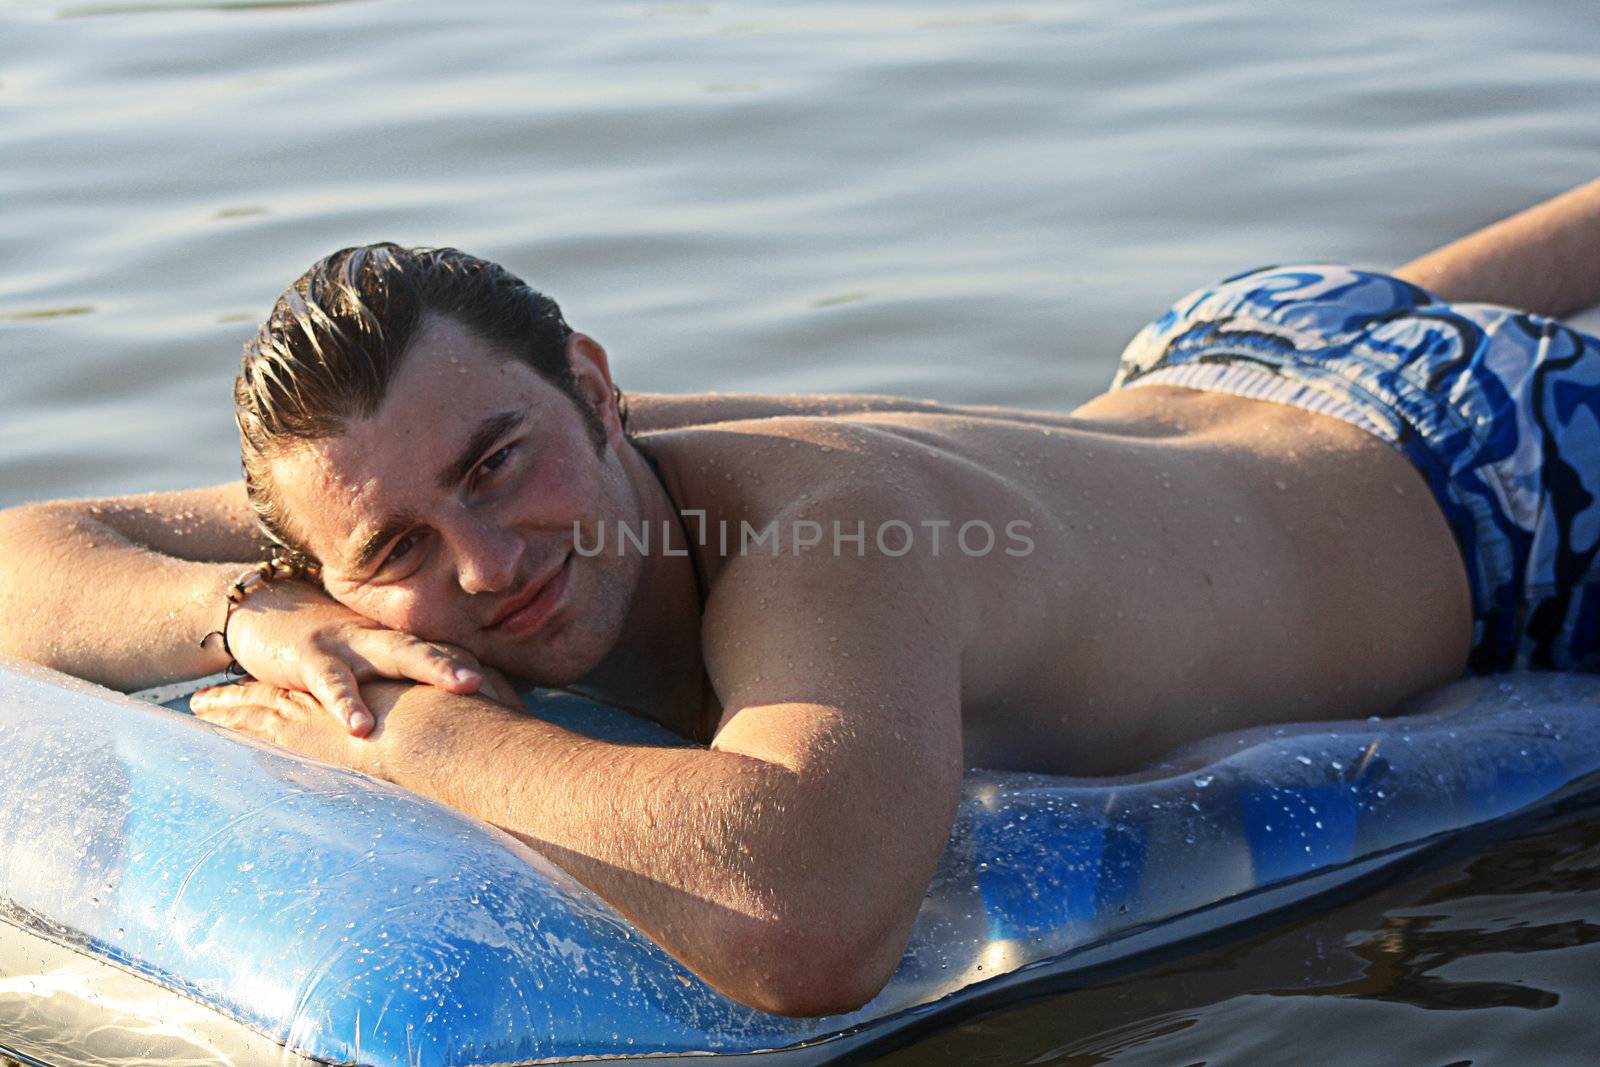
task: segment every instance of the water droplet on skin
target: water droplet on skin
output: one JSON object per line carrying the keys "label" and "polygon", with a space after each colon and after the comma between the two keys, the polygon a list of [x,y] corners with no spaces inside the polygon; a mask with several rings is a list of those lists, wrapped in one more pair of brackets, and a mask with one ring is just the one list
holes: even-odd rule
{"label": "water droplet on skin", "polygon": [[1195,786],[1202,789],[1206,788],[1214,782],[1214,775],[1203,775],[1195,778],[1194,783]]}

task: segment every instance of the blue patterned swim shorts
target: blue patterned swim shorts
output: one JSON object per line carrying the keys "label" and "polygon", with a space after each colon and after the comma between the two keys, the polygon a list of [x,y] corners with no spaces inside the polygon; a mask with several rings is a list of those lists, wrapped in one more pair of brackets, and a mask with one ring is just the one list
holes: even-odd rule
{"label": "blue patterned swim shorts", "polygon": [[1456,537],[1468,573],[1475,613],[1471,669],[1481,673],[1518,668],[1600,668],[1600,340],[1549,318],[1490,305],[1445,303],[1418,286],[1386,275],[1333,265],[1295,265],[1256,270],[1190,294],[1140,332],[1124,351],[1114,386],[1177,385],[1287,403],[1347,420],[1392,443],[1424,474]]}

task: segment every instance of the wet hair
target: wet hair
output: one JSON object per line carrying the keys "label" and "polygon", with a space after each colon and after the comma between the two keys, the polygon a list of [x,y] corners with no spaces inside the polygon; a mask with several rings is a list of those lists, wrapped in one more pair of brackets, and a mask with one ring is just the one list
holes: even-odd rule
{"label": "wet hair", "polygon": [[296,538],[268,477],[270,460],[298,443],[336,437],[350,421],[368,418],[377,411],[426,315],[445,315],[483,340],[527,364],[576,403],[599,447],[605,435],[597,413],[580,392],[565,349],[572,332],[556,303],[499,265],[451,248],[407,248],[389,242],[341,249],[321,259],[283,292],[256,336],[246,343],[242,366],[233,389],[246,491],[259,521],[268,536],[296,557],[311,558]]}

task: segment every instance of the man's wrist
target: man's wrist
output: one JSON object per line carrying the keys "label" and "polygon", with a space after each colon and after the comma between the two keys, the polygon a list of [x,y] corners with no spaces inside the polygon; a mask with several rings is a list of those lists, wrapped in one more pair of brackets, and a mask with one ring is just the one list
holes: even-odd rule
{"label": "man's wrist", "polygon": [[370,738],[373,769],[366,772],[469,811],[475,808],[459,795],[463,786],[455,777],[463,764],[476,765],[476,761],[457,758],[470,749],[482,749],[486,733],[502,738],[523,716],[486,696],[455,694],[430,685],[395,679],[376,679],[360,684],[361,697],[380,725]]}
{"label": "man's wrist", "polygon": [[431,792],[418,780],[417,765],[421,759],[430,758],[435,762],[448,758],[452,742],[448,730],[449,710],[441,698],[461,699],[436,688],[409,681],[381,678],[360,683],[361,700],[373,715],[378,726],[366,741],[371,747],[372,775],[423,792]]}
{"label": "man's wrist", "polygon": [[231,651],[229,625],[232,621],[233,605],[228,598],[228,591],[249,563],[205,564],[207,574],[195,589],[191,598],[198,625],[191,625],[190,630],[196,634],[195,646],[198,654],[197,677],[221,673],[236,665]]}

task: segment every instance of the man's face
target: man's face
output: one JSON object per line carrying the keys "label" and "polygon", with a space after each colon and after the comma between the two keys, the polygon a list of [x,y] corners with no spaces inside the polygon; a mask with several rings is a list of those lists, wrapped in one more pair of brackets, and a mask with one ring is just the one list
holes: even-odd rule
{"label": "man's face", "polygon": [[642,567],[637,553],[580,556],[574,552],[574,524],[582,524],[585,545],[596,543],[598,524],[637,523],[640,503],[618,454],[625,442],[610,403],[611,387],[598,346],[579,336],[570,346],[580,390],[600,412],[607,439],[598,448],[589,424],[572,399],[524,364],[503,354],[447,317],[429,316],[422,325],[377,412],[334,438],[305,444],[271,461],[271,479],[292,527],[323,565],[324,584],[335,600],[388,627],[464,647],[492,665],[546,684],[566,684],[586,675],[613,646],[621,630]]}

